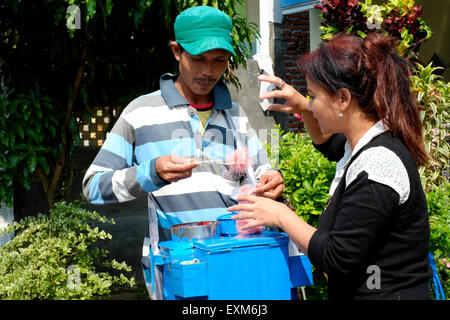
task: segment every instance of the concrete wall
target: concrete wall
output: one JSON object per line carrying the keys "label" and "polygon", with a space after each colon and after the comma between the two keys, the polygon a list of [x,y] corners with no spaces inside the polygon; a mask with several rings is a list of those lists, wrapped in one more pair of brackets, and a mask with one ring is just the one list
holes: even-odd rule
{"label": "concrete wall", "polygon": [[233,85],[228,85],[232,98],[232,100],[242,106],[246,113],[249,119],[250,125],[257,131],[260,129],[271,129],[275,126],[275,121],[270,112],[264,112],[260,105],[259,93],[260,89],[260,84],[256,77],[261,73],[259,67],[256,61],[252,59],[247,61],[247,70],[242,67],[235,72],[242,86],[239,90]]}
{"label": "concrete wall", "polygon": [[[7,207],[5,203],[4,202],[0,202],[0,231],[7,227],[14,222],[14,208],[12,207]],[[13,233],[9,233],[7,234],[3,234],[0,238],[0,247],[3,246],[9,241],[13,238]]]}
{"label": "concrete wall", "polygon": [[415,5],[423,5],[423,18],[434,34],[424,43],[419,51],[419,57],[426,63],[428,63],[434,53],[438,54],[447,67],[444,73],[444,78],[446,82],[450,81],[450,43],[449,39],[450,23],[450,0],[416,0]]}

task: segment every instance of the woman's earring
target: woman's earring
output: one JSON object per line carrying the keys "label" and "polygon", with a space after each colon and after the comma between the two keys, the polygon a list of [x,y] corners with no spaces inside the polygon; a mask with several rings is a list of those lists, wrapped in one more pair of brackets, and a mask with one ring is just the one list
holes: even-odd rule
{"label": "woman's earring", "polygon": [[339,118],[343,118],[343,116],[344,116],[342,112],[341,111],[338,115]]}

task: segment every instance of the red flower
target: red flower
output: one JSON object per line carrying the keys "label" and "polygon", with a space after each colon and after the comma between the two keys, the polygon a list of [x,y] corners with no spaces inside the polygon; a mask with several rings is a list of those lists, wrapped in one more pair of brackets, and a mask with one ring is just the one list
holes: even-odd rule
{"label": "red flower", "polygon": [[293,114],[294,116],[295,117],[302,122],[303,122],[303,120],[301,114],[295,113]]}

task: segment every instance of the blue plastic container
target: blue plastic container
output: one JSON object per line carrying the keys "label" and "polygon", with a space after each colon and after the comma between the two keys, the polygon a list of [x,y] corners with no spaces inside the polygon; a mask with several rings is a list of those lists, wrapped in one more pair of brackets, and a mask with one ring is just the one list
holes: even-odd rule
{"label": "blue plastic container", "polygon": [[312,285],[312,270],[311,265],[307,257],[303,255],[289,257],[288,247],[289,239],[285,233],[266,230],[259,234],[249,235],[241,235],[237,234],[234,220],[230,220],[229,214],[218,218],[219,224],[218,228],[219,234],[209,239],[187,241],[173,240],[159,243],[161,255],[149,257],[152,265],[159,265],[163,267],[164,284],[164,299],[250,300],[292,300],[292,288],[308,285]]}
{"label": "blue plastic container", "polygon": [[236,226],[235,220],[231,219],[231,216],[238,213],[233,213],[231,214],[226,214],[218,217],[217,220],[219,223],[219,233],[223,236],[233,236],[238,234],[238,232]]}
{"label": "blue plastic container", "polygon": [[215,300],[223,300],[241,299],[245,300],[258,299],[291,299],[291,285],[288,258],[288,238],[280,233],[268,232],[248,237],[238,236],[231,238],[224,238],[199,241],[194,244],[196,256],[208,263],[208,299]]}

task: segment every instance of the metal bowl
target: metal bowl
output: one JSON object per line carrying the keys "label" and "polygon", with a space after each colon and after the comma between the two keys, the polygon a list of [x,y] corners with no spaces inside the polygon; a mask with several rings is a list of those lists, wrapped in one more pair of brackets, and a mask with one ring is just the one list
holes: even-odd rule
{"label": "metal bowl", "polygon": [[171,240],[183,240],[187,241],[208,239],[214,237],[216,234],[216,228],[219,223],[218,221],[203,221],[197,222],[178,224],[171,227]]}

